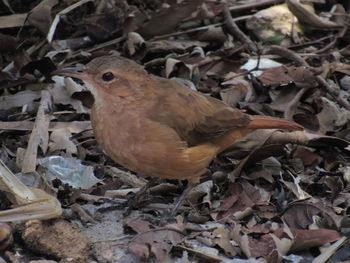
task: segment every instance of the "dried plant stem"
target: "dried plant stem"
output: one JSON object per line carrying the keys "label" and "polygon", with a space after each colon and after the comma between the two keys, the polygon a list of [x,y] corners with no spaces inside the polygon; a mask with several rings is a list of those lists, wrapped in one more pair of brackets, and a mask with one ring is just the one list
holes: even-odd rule
{"label": "dried plant stem", "polygon": [[256,44],[246,35],[242,32],[234,21],[232,17],[229,9],[227,5],[226,5],[223,12],[225,20],[225,22],[228,32],[233,36],[237,38],[246,45],[246,49],[247,48],[249,52],[254,53],[256,54],[258,51]]}
{"label": "dried plant stem", "polygon": [[48,132],[51,116],[49,113],[51,108],[51,95],[47,90],[43,90],[41,94],[41,99],[39,108],[37,114],[33,129],[31,135],[29,139],[28,146],[24,155],[22,166],[22,173],[27,173],[34,172],[36,167],[37,154],[38,146],[40,146],[43,152],[46,152],[48,145],[49,134]]}

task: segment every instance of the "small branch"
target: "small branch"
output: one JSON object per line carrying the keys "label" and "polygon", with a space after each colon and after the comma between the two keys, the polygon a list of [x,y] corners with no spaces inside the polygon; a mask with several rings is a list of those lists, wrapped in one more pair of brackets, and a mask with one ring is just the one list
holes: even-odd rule
{"label": "small branch", "polygon": [[298,64],[298,66],[302,66],[309,67],[308,63],[298,54],[295,52],[283,47],[274,45],[272,45],[264,49],[263,54],[273,54],[278,55],[285,58],[292,60]]}
{"label": "small branch", "polygon": [[258,50],[256,44],[247,36],[242,32],[234,21],[232,17],[229,9],[227,5],[224,8],[223,12],[225,20],[225,22],[228,32],[233,36],[237,38],[246,45],[247,48],[250,53],[258,53]]}
{"label": "small branch", "polygon": [[[153,37],[153,38],[148,41],[154,41],[167,38],[181,35],[191,33],[195,33],[195,32],[207,30],[212,27],[218,27],[224,25],[224,23],[215,23],[217,24],[212,24],[204,26],[193,28],[186,30],[178,32],[171,33]],[[237,22],[246,20],[252,17],[250,16],[252,15],[245,15],[247,16],[242,16],[234,18],[233,19],[234,22]]]}

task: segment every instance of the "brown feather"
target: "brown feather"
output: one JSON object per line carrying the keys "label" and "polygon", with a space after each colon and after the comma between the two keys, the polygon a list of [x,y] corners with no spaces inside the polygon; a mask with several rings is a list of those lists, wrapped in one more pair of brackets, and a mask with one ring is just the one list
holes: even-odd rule
{"label": "brown feather", "polygon": [[247,128],[256,129],[276,129],[295,130],[303,130],[302,126],[294,122],[289,121],[289,120],[267,116],[254,115],[251,122],[247,125]]}
{"label": "brown feather", "polygon": [[[173,179],[187,179],[193,182],[198,182],[200,177],[204,172],[207,166],[216,155],[230,146],[236,140],[246,135],[251,129],[272,128],[294,130],[301,130],[301,126],[287,120],[263,116],[251,116],[239,110],[231,108],[221,101],[192,90],[182,84],[166,79],[148,75],[146,71],[138,64],[130,60],[115,56],[108,56],[95,59],[88,64],[85,73],[71,72],[72,76],[87,80],[93,86],[92,90],[95,100],[91,116],[92,125],[97,140],[106,153],[114,160],[129,169],[145,175]],[[111,72],[116,77],[111,81],[104,81],[102,77],[105,72]],[[65,76],[69,75],[65,69]]]}

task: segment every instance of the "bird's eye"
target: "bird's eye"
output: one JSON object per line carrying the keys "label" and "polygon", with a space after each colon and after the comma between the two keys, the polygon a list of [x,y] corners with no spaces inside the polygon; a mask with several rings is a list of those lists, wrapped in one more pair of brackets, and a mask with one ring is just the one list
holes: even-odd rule
{"label": "bird's eye", "polygon": [[102,79],[105,81],[110,81],[114,79],[114,76],[112,72],[107,72],[102,75]]}

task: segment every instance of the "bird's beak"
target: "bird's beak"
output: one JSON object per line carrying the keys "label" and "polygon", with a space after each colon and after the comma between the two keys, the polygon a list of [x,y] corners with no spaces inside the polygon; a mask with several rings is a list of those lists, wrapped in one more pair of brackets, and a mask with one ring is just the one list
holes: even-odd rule
{"label": "bird's beak", "polygon": [[89,78],[88,74],[86,72],[86,68],[84,67],[66,67],[68,68],[64,68],[56,70],[52,72],[51,71],[51,75],[59,75],[71,77],[77,78],[83,80],[88,80]]}

